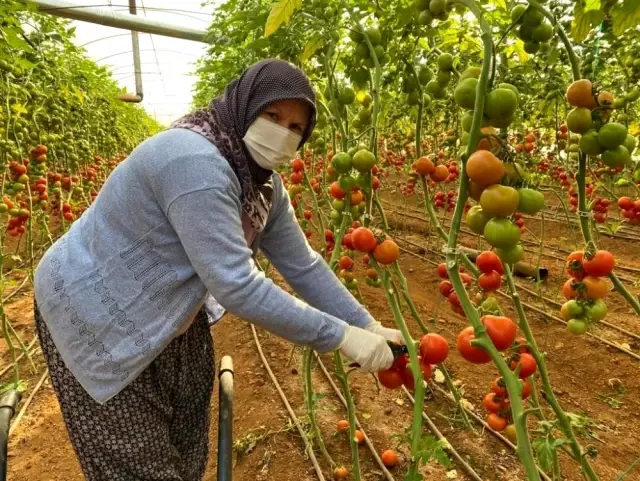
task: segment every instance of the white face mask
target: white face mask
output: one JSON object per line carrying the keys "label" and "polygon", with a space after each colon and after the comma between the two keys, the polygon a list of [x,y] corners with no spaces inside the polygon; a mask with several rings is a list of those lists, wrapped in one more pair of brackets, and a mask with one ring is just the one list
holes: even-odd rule
{"label": "white face mask", "polygon": [[251,155],[257,164],[263,168],[269,170],[274,170],[284,163],[289,161],[295,157],[299,145],[302,139],[302,136],[293,132],[288,129],[262,117],[258,117],[250,126],[243,139]]}

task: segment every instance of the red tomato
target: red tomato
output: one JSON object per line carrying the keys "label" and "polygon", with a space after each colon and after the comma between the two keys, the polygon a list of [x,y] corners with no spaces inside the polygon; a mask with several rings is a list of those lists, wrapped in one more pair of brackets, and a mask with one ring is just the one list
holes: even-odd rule
{"label": "red tomato", "polygon": [[444,280],[440,282],[439,288],[440,292],[444,297],[448,297],[452,292],[453,291],[453,287],[451,282],[447,280]]}
{"label": "red tomato", "polygon": [[354,263],[353,259],[347,256],[342,256],[339,261],[339,265],[341,269],[350,270],[353,268]]}
{"label": "red tomato", "polygon": [[427,381],[431,378],[432,374],[432,366],[428,363],[423,361],[425,360],[420,356],[418,356],[418,358],[421,370],[423,374],[423,378],[426,382]]}
{"label": "red tomato", "polygon": [[511,347],[515,339],[516,335],[517,326],[510,318],[501,316],[486,315],[482,317],[481,321],[487,330],[487,333],[491,339],[497,350],[502,351]]}
{"label": "red tomato", "polygon": [[391,239],[385,239],[383,242],[376,246],[373,252],[374,258],[381,264],[386,265],[391,264],[397,260],[399,256],[399,248],[397,244]]}
{"label": "red tomato", "polygon": [[473,278],[468,274],[463,272],[464,273],[460,273],[460,276],[463,283],[468,286],[473,282]]}
{"label": "red tomato", "polygon": [[523,386],[522,387],[522,391],[521,395],[522,399],[525,399],[529,397],[531,393],[532,389],[532,387],[531,383],[528,378],[524,378],[526,379],[522,379]]}
{"label": "red tomato", "polygon": [[582,279],[586,275],[583,268],[583,263],[584,251],[575,251],[567,257],[566,269],[568,274],[575,279]]}
{"label": "red tomato", "polygon": [[357,250],[363,252],[373,252],[377,245],[377,242],[374,235],[371,230],[365,227],[359,227],[351,234],[353,247]]}
{"label": "red tomato", "polygon": [[516,355],[512,360],[510,364],[511,371],[515,371],[518,365],[521,365],[519,376],[522,379],[526,378],[530,376],[536,371],[537,367],[537,363],[534,357],[530,354],[526,353]]}
{"label": "red tomato", "polygon": [[491,413],[487,418],[487,423],[492,430],[499,432],[503,431],[506,427],[508,423],[506,419],[502,417],[495,413]]}
{"label": "red tomato", "polygon": [[483,401],[483,405],[486,411],[490,413],[497,413],[501,410],[502,399],[496,393],[492,392],[485,395]]}
{"label": "red tomato", "polygon": [[304,167],[304,165],[303,160],[295,158],[291,163],[291,167],[294,172],[302,171]]}
{"label": "red tomato", "polygon": [[478,278],[478,284],[480,288],[484,291],[492,292],[500,288],[501,282],[501,277],[499,273],[495,271],[491,271],[491,273],[482,273]]}
{"label": "red tomato", "polygon": [[492,383],[492,384],[491,388],[493,392],[502,398],[504,398],[508,395],[505,383],[502,377],[497,377]]}
{"label": "red tomato", "polygon": [[415,388],[415,380],[410,368],[409,369],[409,365],[400,371],[400,375],[402,379],[403,384],[408,390],[413,391]]}
{"label": "red tomato", "polygon": [[338,182],[333,182],[330,186],[330,194],[333,198],[337,199],[341,199],[345,197],[346,193],[345,193],[340,186]]}
{"label": "red tomato", "polygon": [[484,251],[479,254],[476,259],[476,265],[481,272],[488,274],[495,270],[498,274],[503,275],[504,271],[502,263],[500,259],[496,253],[492,251]]}
{"label": "red tomato", "polygon": [[613,270],[615,266],[615,258],[609,251],[603,250],[597,250],[593,258],[589,259],[585,258],[583,261],[583,267],[585,273],[591,276],[598,277],[608,276]]}
{"label": "red tomato", "polygon": [[449,301],[452,306],[457,307],[461,307],[461,305],[457,294],[453,291],[449,293],[448,298]]}
{"label": "red tomato", "polygon": [[403,384],[403,380],[401,376],[399,371],[391,369],[387,370],[384,370],[377,373],[379,381],[382,385],[388,389],[397,389]]}
{"label": "red tomato", "polygon": [[437,269],[437,273],[439,277],[443,279],[447,279],[449,278],[447,270],[446,265],[445,263],[442,263],[438,265]]}
{"label": "red tomato", "polygon": [[[449,349],[447,340],[441,335],[433,333],[428,333],[421,338],[420,345],[420,354],[424,362],[428,364],[440,364],[447,358]],[[447,280],[442,282],[448,282]]]}
{"label": "red tomato", "polygon": [[490,362],[491,359],[487,352],[480,348],[470,344],[475,339],[473,326],[470,326],[460,331],[457,337],[457,348],[464,359],[474,364],[482,364]]}

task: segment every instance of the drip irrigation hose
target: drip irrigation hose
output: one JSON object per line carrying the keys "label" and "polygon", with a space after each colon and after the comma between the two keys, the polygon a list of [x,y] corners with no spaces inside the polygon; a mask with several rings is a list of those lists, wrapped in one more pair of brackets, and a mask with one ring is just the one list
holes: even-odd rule
{"label": "drip irrigation hose", "polygon": [[270,367],[268,362],[263,352],[260,342],[258,338],[256,329],[254,325],[250,324],[251,329],[255,344],[262,363],[274,385],[290,417],[294,423],[305,445],[305,451],[309,456],[317,476],[320,481],[326,481],[313,450],[311,445],[307,439],[307,435],[300,423],[287,398]]}

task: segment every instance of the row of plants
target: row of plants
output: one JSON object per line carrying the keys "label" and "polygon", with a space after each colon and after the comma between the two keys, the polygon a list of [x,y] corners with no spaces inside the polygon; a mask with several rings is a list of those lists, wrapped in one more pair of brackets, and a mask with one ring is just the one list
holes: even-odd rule
{"label": "row of plants", "polygon": [[[123,91],[112,78],[108,70],[89,59],[81,48],[74,44],[74,28],[67,22],[38,12],[31,6],[25,6],[13,0],[6,0],[0,7],[0,162],[1,168],[0,195],[0,312],[3,334],[15,359],[14,343],[25,349],[4,311],[4,299],[16,288],[15,279],[5,277],[10,269],[15,274],[25,270],[31,282],[37,260],[44,250],[75,221],[91,203],[109,174],[139,142],[163,128],[140,107],[125,103],[118,98]],[[20,383],[19,373],[15,364],[13,384]]]}
{"label": "row of plants", "polygon": [[[260,3],[227,1],[216,13],[211,35],[215,42],[200,64],[195,104],[203,104],[246,64],[268,55],[289,59],[306,70],[316,85],[319,119],[306,153],[282,174],[305,234],[317,245],[346,287],[361,299],[360,288],[354,270],[361,265],[368,285],[381,288],[408,349],[388,371],[378,373],[378,382],[388,390],[405,385],[414,395],[413,421],[402,437],[410,452],[404,480],[422,480],[421,465],[433,458],[433,448],[422,428],[425,389],[436,364],[458,404],[462,400],[445,366],[450,342],[428,330],[413,302],[398,260],[400,251],[389,228],[378,193],[392,178],[399,179],[404,196],[421,196],[425,214],[445,245],[446,261],[438,270],[443,279],[439,289],[455,311],[470,323],[456,338],[456,350],[465,360],[497,370],[498,377],[484,401],[489,425],[513,439],[526,479],[539,480],[537,463],[553,479],[562,479],[560,452],[568,453],[588,480],[600,479],[591,464],[592,452],[581,446],[569,417],[553,391],[545,358],[537,344],[516,289],[512,267],[523,258],[524,216],[536,216],[546,208],[540,185],[560,180],[548,171],[556,167],[567,173],[561,186],[576,193],[576,206],[585,248],[569,257],[568,271],[572,276],[565,289],[568,300],[561,311],[572,333],[582,333],[607,315],[603,299],[612,284],[639,315],[638,299],[617,279],[611,254],[598,249],[592,233],[607,189],[635,189],[633,154],[635,150],[637,85],[633,56],[637,8],[626,1],[587,7],[579,2],[480,2],[472,1],[417,0],[414,4],[318,0],[303,3],[275,2],[269,11]],[[352,372],[335,352],[335,371],[347,402],[347,420],[339,429],[350,433],[351,468],[335,465],[315,421],[314,389],[310,382],[313,356],[307,350],[302,372],[313,438],[337,478],[362,479],[353,398],[348,385]],[[459,235],[464,224],[485,239],[485,249],[473,263],[460,247]],[[513,318],[492,294],[504,282],[512,299]],[[439,224],[437,208],[452,210],[449,229]],[[544,411],[552,414],[545,423],[528,419]],[[414,322],[424,337],[416,342],[409,333]],[[587,183],[603,197],[599,202],[585,192]],[[623,83],[614,82],[612,73],[627,71]],[[620,12],[630,13],[622,22]]]}

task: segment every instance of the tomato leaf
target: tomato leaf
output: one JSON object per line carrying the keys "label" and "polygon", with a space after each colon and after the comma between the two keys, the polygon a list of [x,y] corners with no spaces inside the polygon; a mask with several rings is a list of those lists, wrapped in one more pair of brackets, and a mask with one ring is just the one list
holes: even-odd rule
{"label": "tomato leaf", "polygon": [[621,35],[626,29],[633,28],[640,24],[640,4],[635,0],[625,0],[623,4],[611,12],[613,31],[614,35]]}
{"label": "tomato leaf", "polygon": [[269,15],[265,24],[264,34],[266,38],[271,35],[284,23],[288,23],[295,10],[300,9],[302,5],[302,0],[278,0],[273,4]]}
{"label": "tomato leaf", "polygon": [[14,30],[8,29],[3,31],[4,35],[3,35],[6,41],[11,47],[24,51],[33,51],[32,46],[21,37]]}
{"label": "tomato leaf", "polygon": [[503,10],[507,10],[507,6],[505,0],[494,0],[493,2],[496,6],[497,7]]}
{"label": "tomato leaf", "polygon": [[573,18],[571,29],[574,40],[579,43],[583,41],[591,30],[594,27],[602,22],[604,18],[604,12],[600,10],[595,10],[585,11],[585,7],[580,4],[576,4],[574,11],[574,20]]}
{"label": "tomato leaf", "polygon": [[601,1],[599,0],[587,0],[585,1],[584,10],[585,12],[594,11],[600,10],[602,8],[601,5]]}
{"label": "tomato leaf", "polygon": [[323,38],[316,32],[306,44],[300,56],[300,61],[303,63],[309,60],[317,50],[321,47],[323,42]]}
{"label": "tomato leaf", "polygon": [[412,473],[414,474],[408,473],[403,479],[403,481],[422,481],[424,480],[424,476],[422,474],[418,473]]}

